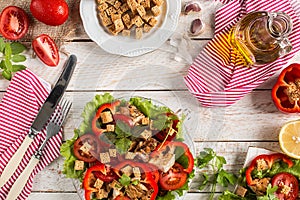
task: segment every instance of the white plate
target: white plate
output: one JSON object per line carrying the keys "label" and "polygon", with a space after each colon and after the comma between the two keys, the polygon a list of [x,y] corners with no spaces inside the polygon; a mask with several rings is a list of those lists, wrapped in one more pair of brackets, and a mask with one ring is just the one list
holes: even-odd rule
{"label": "white plate", "polygon": [[81,0],[80,5],[80,15],[83,22],[83,25],[86,32],[91,39],[98,44],[101,48],[110,53],[115,54],[131,57],[138,56],[149,52],[154,50],[158,48],[173,34],[176,29],[178,22],[179,17],[181,10],[181,0],[166,0],[162,7],[162,13],[158,19],[158,24],[148,33],[143,35],[142,39],[138,40],[132,37],[125,37],[120,35],[114,36],[105,31],[105,28],[101,25],[97,16],[97,5],[96,0]]}

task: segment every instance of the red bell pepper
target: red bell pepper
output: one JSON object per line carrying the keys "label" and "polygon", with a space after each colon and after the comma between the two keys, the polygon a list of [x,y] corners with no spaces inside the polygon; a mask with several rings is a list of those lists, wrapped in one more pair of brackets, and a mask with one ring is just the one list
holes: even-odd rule
{"label": "red bell pepper", "polygon": [[281,72],[276,83],[273,87],[272,92],[272,98],[274,103],[279,110],[286,113],[295,113],[300,112],[300,64],[291,64]]}
{"label": "red bell pepper", "polygon": [[191,173],[194,167],[194,159],[192,153],[191,153],[189,148],[185,143],[177,141],[166,141],[166,142],[158,146],[156,150],[152,153],[152,157],[153,156],[160,154],[163,150],[164,151],[167,146],[172,147],[178,148],[182,148],[184,152],[184,154],[183,155],[187,157],[188,161],[188,165],[184,170],[185,172],[190,173]]}
{"label": "red bell pepper", "polygon": [[272,165],[276,162],[281,160],[287,164],[289,168],[293,166],[294,165],[293,161],[289,159],[290,158],[285,155],[280,153],[276,153],[268,155],[264,154],[263,154],[256,157],[252,160],[249,166],[246,170],[245,174],[247,183],[249,185],[254,185],[252,175],[253,170],[257,169],[257,165],[259,161],[265,161],[268,167],[268,169],[271,169]]}
{"label": "red bell pepper", "polygon": [[98,109],[92,121],[92,131],[98,136],[99,136],[106,130],[101,128],[100,129],[97,125],[97,122],[100,117],[101,113],[107,109],[108,109],[112,112],[114,112],[117,106],[120,105],[120,101],[118,99],[117,101],[110,103],[106,103],[101,105]]}
{"label": "red bell pepper", "polygon": [[120,176],[120,170],[128,165],[132,167],[138,167],[141,169],[141,173],[144,173],[144,179],[140,181],[150,186],[153,190],[153,192],[150,198],[150,200],[155,200],[158,193],[158,187],[157,182],[156,182],[152,173],[152,169],[147,166],[147,164],[143,163],[136,162],[128,160],[125,161],[113,167],[113,169],[116,171],[114,172]]}

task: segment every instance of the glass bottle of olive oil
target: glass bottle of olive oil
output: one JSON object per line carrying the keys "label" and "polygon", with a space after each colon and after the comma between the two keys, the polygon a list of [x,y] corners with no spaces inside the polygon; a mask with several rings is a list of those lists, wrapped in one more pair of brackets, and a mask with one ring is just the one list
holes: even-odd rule
{"label": "glass bottle of olive oil", "polygon": [[249,66],[266,64],[272,62],[291,51],[292,46],[288,39],[288,35],[289,35],[292,29],[292,22],[289,16],[284,13],[280,12],[271,12],[259,11],[250,13],[243,17],[232,29],[229,38],[230,42],[235,49],[241,56],[244,60],[244,63]]}

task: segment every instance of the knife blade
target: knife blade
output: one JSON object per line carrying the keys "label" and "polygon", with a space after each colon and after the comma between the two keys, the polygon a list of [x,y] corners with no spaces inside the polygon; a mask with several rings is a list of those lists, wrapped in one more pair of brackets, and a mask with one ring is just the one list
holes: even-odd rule
{"label": "knife blade", "polygon": [[33,141],[34,137],[40,132],[51,116],[56,109],[57,105],[64,93],[67,87],[73,73],[74,69],[76,65],[77,59],[75,55],[71,55],[65,63],[63,71],[49,95],[40,109],[30,128],[29,132],[26,136],[24,140],[21,145],[15,153],[10,159],[3,171],[0,178],[0,188],[6,183],[13,174],[18,167],[26,152],[28,148]]}

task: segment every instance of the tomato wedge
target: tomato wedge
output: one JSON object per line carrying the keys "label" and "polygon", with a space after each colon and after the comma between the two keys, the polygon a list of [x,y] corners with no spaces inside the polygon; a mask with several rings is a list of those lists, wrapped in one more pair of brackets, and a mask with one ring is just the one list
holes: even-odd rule
{"label": "tomato wedge", "polygon": [[57,66],[59,62],[59,53],[57,47],[55,43],[51,37],[45,34],[42,34],[33,40],[32,45],[35,52],[42,62],[49,66]]}
{"label": "tomato wedge", "polygon": [[187,174],[184,170],[184,169],[179,163],[175,163],[170,170],[165,173],[163,172],[160,173],[160,177],[159,182],[162,189],[167,190],[175,190],[180,188],[186,183],[187,179]]}
{"label": "tomato wedge", "polygon": [[283,172],[275,175],[272,179],[272,186],[277,186],[278,188],[275,194],[279,200],[296,200],[298,196],[299,188],[299,186],[297,178],[291,174],[289,173]]}
{"label": "tomato wedge", "polygon": [[[80,137],[76,140],[74,144],[73,151],[74,154],[78,159],[89,163],[94,162],[97,160],[98,154],[100,150],[100,145],[99,140],[96,136],[89,134],[84,134],[84,135]],[[86,144],[84,143],[86,143],[91,146],[90,150],[87,152],[83,152],[82,150],[82,146]]]}
{"label": "tomato wedge", "polygon": [[7,6],[2,12],[0,16],[0,32],[2,36],[9,40],[16,40],[20,39],[25,36],[28,30],[29,22],[28,17],[26,13],[23,9],[16,6]]}

